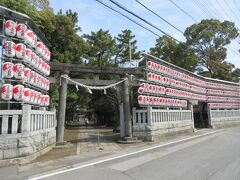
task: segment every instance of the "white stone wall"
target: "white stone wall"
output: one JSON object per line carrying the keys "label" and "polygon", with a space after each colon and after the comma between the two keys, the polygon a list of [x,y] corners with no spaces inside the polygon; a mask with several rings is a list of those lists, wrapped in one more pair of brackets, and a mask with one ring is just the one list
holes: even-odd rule
{"label": "white stone wall", "polygon": [[45,148],[55,143],[56,141],[56,132],[55,128],[51,128],[53,129],[42,130],[37,132],[29,133],[25,133],[0,135],[0,160],[13,158],[22,157],[28,156]]}

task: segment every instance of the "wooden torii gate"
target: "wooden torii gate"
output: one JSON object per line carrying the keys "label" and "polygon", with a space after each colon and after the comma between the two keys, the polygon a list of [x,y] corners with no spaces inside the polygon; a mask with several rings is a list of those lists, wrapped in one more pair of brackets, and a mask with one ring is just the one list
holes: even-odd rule
{"label": "wooden torii gate", "polygon": [[[126,137],[132,138],[132,127],[130,107],[129,94],[129,82],[128,75],[143,75],[143,69],[141,68],[126,68],[104,67],[86,67],[76,64],[69,64],[54,62],[50,62],[50,65],[53,71],[57,71],[60,72],[60,75],[68,75],[73,72],[76,73],[91,73],[97,76],[97,78],[99,74],[110,74],[119,75],[126,78],[126,79],[123,83],[122,87],[123,91],[122,98],[123,96],[123,107],[125,126],[125,133]],[[61,78],[60,82],[59,103],[58,109],[57,128],[57,144],[62,145],[60,144],[64,144],[64,136],[65,114],[66,109],[67,87],[68,83],[65,78]],[[86,84],[92,84],[97,82],[97,85],[107,85],[112,83],[112,80],[111,82],[107,80],[100,80],[96,78],[92,80],[87,80],[87,81],[82,79],[74,80],[77,81],[84,82],[84,80]]]}

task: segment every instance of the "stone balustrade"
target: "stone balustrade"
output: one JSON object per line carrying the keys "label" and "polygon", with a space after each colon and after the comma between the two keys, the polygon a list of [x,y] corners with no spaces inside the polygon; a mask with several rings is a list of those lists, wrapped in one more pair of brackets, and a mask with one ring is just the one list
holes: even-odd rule
{"label": "stone balustrade", "polygon": [[172,132],[191,130],[194,128],[192,110],[185,110],[155,109],[151,108],[153,107],[149,107],[146,109],[140,109],[136,110],[136,108],[133,108],[133,135],[146,140],[153,140],[155,137],[165,133]]}
{"label": "stone balustrade", "polygon": [[39,151],[55,143],[56,141],[56,129],[55,131],[56,123],[56,111],[38,110],[31,110],[31,105],[23,105],[22,110],[1,110],[0,113],[0,160],[25,156],[27,156]]}
{"label": "stone balustrade", "polygon": [[208,115],[210,118],[211,126],[215,128],[220,127],[224,127],[239,126],[240,124],[240,110],[236,110],[222,109],[209,109]]}

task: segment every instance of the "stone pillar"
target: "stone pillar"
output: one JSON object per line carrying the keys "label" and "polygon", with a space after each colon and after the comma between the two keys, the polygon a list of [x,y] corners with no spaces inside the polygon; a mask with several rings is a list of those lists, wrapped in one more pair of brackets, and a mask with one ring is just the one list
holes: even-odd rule
{"label": "stone pillar", "polygon": [[213,126],[211,112],[211,108],[208,104],[207,106],[208,120],[209,129],[210,128],[215,128]]}
{"label": "stone pillar", "polygon": [[23,105],[22,108],[23,113],[22,120],[21,129],[21,133],[26,133],[30,132],[31,128],[30,130],[31,126],[30,128],[31,124],[31,106],[27,104],[25,105]]}
{"label": "stone pillar", "polygon": [[119,108],[120,114],[120,137],[122,138],[126,136],[125,131],[125,125],[124,116],[124,112],[123,103],[121,103]]}
{"label": "stone pillar", "polygon": [[[67,91],[67,79],[63,78],[60,78],[60,82],[61,82],[60,86],[59,99],[58,113],[57,124],[57,144],[62,145],[60,144],[64,144],[64,136],[65,118],[66,105]],[[65,71],[60,74],[62,75],[67,75],[70,73],[66,71]]]}
{"label": "stone pillar", "polygon": [[148,121],[147,123],[150,127],[152,124],[152,108],[153,107],[149,106],[147,108],[147,120],[148,118],[147,122]]}
{"label": "stone pillar", "polygon": [[154,141],[154,124],[152,114],[152,108],[153,107],[149,106],[147,108],[147,126],[145,128],[145,140],[150,141]]}
{"label": "stone pillar", "polygon": [[123,83],[123,99],[124,113],[125,127],[125,131],[126,137],[132,137],[132,125],[130,109],[129,92],[129,82],[128,77]]}
{"label": "stone pillar", "polygon": [[191,110],[191,114],[192,124],[192,128],[194,132],[195,130],[194,118],[193,105],[190,101],[188,104],[188,109]]}

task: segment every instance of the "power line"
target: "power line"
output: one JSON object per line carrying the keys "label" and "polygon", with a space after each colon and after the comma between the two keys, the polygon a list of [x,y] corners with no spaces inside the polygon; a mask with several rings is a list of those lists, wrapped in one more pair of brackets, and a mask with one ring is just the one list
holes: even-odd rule
{"label": "power line", "polygon": [[230,10],[230,11],[235,19],[236,19],[239,24],[240,24],[238,17],[236,17],[234,11],[233,13],[232,9],[229,4],[225,1],[224,2]]}
{"label": "power line", "polygon": [[[208,1],[208,3],[205,2],[205,0],[198,0],[194,1],[194,0],[192,1],[197,4],[198,8],[199,6],[203,12],[208,16],[210,17],[208,18],[215,18],[220,20],[221,19],[225,20],[224,19],[223,17],[222,19],[222,15],[220,18],[220,14],[216,9],[212,3],[211,0]],[[234,22],[228,15],[224,8],[222,7],[220,3],[216,3],[219,4],[220,9],[221,7],[222,12],[224,12],[232,22]],[[208,4],[209,3],[211,5],[214,10],[216,10],[216,12],[214,15],[213,11]],[[228,4],[227,6],[229,7]]]}
{"label": "power line", "polygon": [[96,1],[109,9],[110,9],[115,12],[126,18],[139,26],[150,32],[155,35],[159,37],[162,37],[148,28],[144,26],[132,19],[126,15],[116,10],[112,7],[106,4],[100,0],[96,0]]}
{"label": "power line", "polygon": [[170,35],[159,28],[143,18],[133,12],[129,10],[128,9],[117,2],[113,0],[108,0],[123,10],[127,12],[137,18],[144,22],[152,27],[156,29],[167,36],[171,38],[180,43],[180,41]]}
{"label": "power line", "polygon": [[[225,20],[224,19],[215,7],[212,3],[212,0],[209,1],[206,1],[208,2],[210,6],[208,6],[213,8],[211,9],[215,12],[214,13],[219,15],[219,19]],[[206,3],[206,4],[207,4],[208,3]]]}
{"label": "power line", "polygon": [[198,2],[200,1],[195,1],[193,0],[193,3],[197,5],[197,7],[199,7],[202,11],[207,17],[207,18],[211,18],[211,14],[210,16],[209,13],[206,9],[207,8],[205,8],[201,5],[202,4]]}
{"label": "power line", "polygon": [[204,7],[206,7],[207,10],[212,16],[213,17],[216,19],[222,19],[219,17],[219,13],[214,11],[214,7],[213,9],[214,6],[211,6],[209,2],[211,1],[207,1],[207,2],[204,0],[201,1]]}
{"label": "power line", "polygon": [[236,7],[239,12],[240,12],[240,7],[239,7],[237,2],[235,1],[237,0],[233,0]]}
{"label": "power line", "polygon": [[182,31],[178,28],[165,19],[155,12],[139,1],[138,0],[134,0],[146,9],[151,12],[155,15],[161,19],[169,25],[175,29],[182,34],[184,34],[183,31]]}
{"label": "power line", "polygon": [[[212,11],[208,9],[208,5],[204,2],[206,1],[201,0],[203,1],[199,0],[195,0],[201,5],[199,6],[203,6],[203,7],[206,11],[208,15],[209,13],[209,17],[211,17],[215,18],[215,14],[213,13],[212,12]],[[217,18],[218,18],[218,17],[217,16]]]}
{"label": "power line", "polygon": [[[161,36],[154,32],[150,29],[137,22],[126,15],[116,10],[112,7],[106,4],[100,0],[95,0],[99,3],[115,12],[116,12],[122,16],[128,19],[139,26],[150,32],[155,35],[159,37],[161,37]],[[162,30],[161,30],[150,23],[144,19],[134,13],[132,14],[133,13],[129,10],[128,10],[125,8],[127,12],[128,12],[133,15],[133,14],[135,15],[143,21],[153,27],[157,29],[161,32],[163,33]],[[174,39],[179,42],[179,41],[174,38],[166,33],[164,31],[164,34],[168,36],[173,39]],[[229,47],[229,51],[230,50],[236,54],[239,55],[238,53],[237,53]],[[119,8],[121,5],[117,3],[118,4],[116,4]],[[116,1],[115,3],[113,2],[111,2],[114,3],[115,5]],[[125,7],[121,8],[122,9]],[[113,0],[109,0],[111,1]]]}
{"label": "power line", "polygon": [[[201,9],[204,14],[205,12],[205,15],[209,16],[211,18],[212,15],[209,15],[209,12],[208,6],[206,6],[199,1],[198,0],[196,1],[193,0],[193,4],[194,3]],[[229,50],[233,52],[235,52],[236,55],[237,53],[239,56],[239,54],[234,51],[232,48],[228,47]],[[225,12],[222,6],[220,6],[223,12]],[[239,49],[238,48],[238,47],[235,46],[235,48]],[[231,42],[234,42],[235,38],[234,40]],[[207,9],[208,11],[206,11]]]}
{"label": "power line", "polygon": [[174,2],[172,0],[168,0],[176,7],[186,15],[191,18],[194,22],[197,22],[197,20],[192,16],[184,10],[178,5]]}
{"label": "power line", "polygon": [[216,0],[216,1],[218,5],[227,17],[228,19],[229,17],[230,21],[232,21],[233,22],[231,18],[225,10],[221,4],[222,3],[220,3]]}

